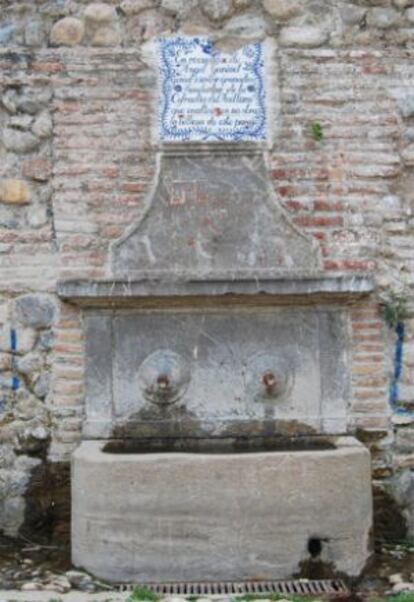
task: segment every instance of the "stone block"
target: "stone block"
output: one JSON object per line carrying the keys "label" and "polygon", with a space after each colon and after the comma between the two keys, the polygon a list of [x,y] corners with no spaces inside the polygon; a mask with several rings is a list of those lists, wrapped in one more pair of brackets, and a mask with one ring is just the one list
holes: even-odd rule
{"label": "stone block", "polygon": [[397,430],[395,442],[396,448],[399,452],[406,453],[410,453],[414,448],[414,428],[409,427],[401,428]]}
{"label": "stone block", "polygon": [[198,2],[197,0],[162,0],[161,5],[162,8],[173,15],[177,15],[184,18],[197,8]]}
{"label": "stone block", "polygon": [[1,353],[0,351],[0,371],[8,371],[11,369],[12,365],[12,355],[9,353]]}
{"label": "stone block", "polygon": [[117,28],[112,26],[104,26],[98,28],[94,34],[92,38],[92,46],[117,46],[120,42],[120,36],[119,32]]}
{"label": "stone block", "polygon": [[40,140],[35,135],[30,132],[17,130],[6,126],[3,131],[2,141],[4,146],[7,150],[19,153],[26,153],[34,150],[40,145]]}
{"label": "stone block", "polygon": [[284,27],[281,29],[279,41],[282,46],[296,46],[306,48],[311,48],[320,46],[327,41],[328,35],[323,29],[313,26],[300,26],[292,27]]}
{"label": "stone block", "polygon": [[265,10],[274,18],[283,20],[292,18],[298,14],[302,10],[303,6],[303,0],[263,0],[263,5]]}
{"label": "stone block", "polygon": [[202,0],[198,3],[203,13],[209,18],[214,21],[219,21],[224,19],[228,17],[232,14],[233,10],[232,0]]}
{"label": "stone block", "polygon": [[23,167],[23,175],[36,181],[43,182],[47,181],[50,179],[52,172],[52,164],[50,160],[40,158],[38,159],[32,159],[24,162]]}
{"label": "stone block", "polygon": [[8,45],[12,43],[14,36],[16,32],[16,26],[12,23],[5,23],[0,25],[0,45]]}
{"label": "stone block", "polygon": [[33,124],[32,129],[33,133],[40,138],[48,138],[52,135],[53,126],[51,116],[48,111],[45,111],[39,115],[35,120]]}
{"label": "stone block", "polygon": [[253,4],[254,0],[233,0],[233,5],[234,5],[236,9],[244,9],[249,7]]}
{"label": "stone block", "polygon": [[0,528],[2,528],[5,535],[11,537],[17,537],[19,529],[24,520],[25,509],[26,507],[25,500],[19,496],[15,497],[7,497],[3,502],[3,525],[0,521]]}
{"label": "stone block", "polygon": [[128,16],[134,15],[138,14],[144,10],[148,9],[153,8],[155,4],[155,0],[123,0],[120,5],[121,11]]}
{"label": "stone block", "polygon": [[55,45],[75,46],[81,42],[84,36],[85,28],[82,21],[73,17],[65,17],[54,24],[51,31],[50,38],[51,43]]}
{"label": "stone block", "polygon": [[44,359],[40,353],[36,352],[31,352],[17,359],[17,367],[18,371],[26,376],[30,376],[38,372],[42,369],[44,363]]}
{"label": "stone block", "polygon": [[37,329],[40,328],[45,328],[52,325],[56,316],[56,306],[53,300],[48,295],[34,294],[29,294],[17,298],[15,302],[15,315],[21,324]]}
{"label": "stone block", "polygon": [[140,582],[254,579],[258,574],[263,579],[288,578],[299,571],[300,563],[309,557],[309,541],[316,538],[321,546],[320,559],[340,572],[355,576],[359,574],[368,558],[372,511],[369,452],[353,438],[333,438],[334,449],[241,453],[112,453],[102,451],[103,442],[84,441],[74,454],[72,469],[72,559],[74,564],[110,581],[135,583]]}
{"label": "stone block", "polygon": [[342,20],[345,25],[350,26],[356,25],[360,24],[366,15],[367,9],[362,7],[356,6],[350,3],[343,3],[340,7],[340,15]]}
{"label": "stone block", "polygon": [[[228,20],[224,27],[225,32],[232,36],[244,38],[261,38],[265,36],[268,28],[268,25],[265,18],[259,15],[252,13],[243,13],[245,14],[237,15]],[[220,47],[222,45],[216,44]]]}
{"label": "stone block", "polygon": [[40,204],[33,204],[30,208],[26,215],[27,223],[33,228],[39,228],[43,226],[48,222],[49,218],[49,214],[47,206]]}
{"label": "stone block", "polygon": [[414,469],[414,452],[411,452],[413,453],[395,455],[394,461],[396,468],[401,469]]}
{"label": "stone block", "polygon": [[395,10],[391,8],[376,7],[370,10],[367,15],[367,21],[368,25],[372,27],[376,27],[382,29],[387,29],[394,26],[398,21],[399,17],[399,13]]}
{"label": "stone block", "polygon": [[93,2],[86,7],[84,13],[84,17],[89,21],[97,23],[105,23],[113,21],[117,18],[116,12],[114,7],[108,4],[103,3],[99,2]]}
{"label": "stone block", "polygon": [[[346,319],[342,312],[320,312],[277,308],[270,313],[251,306],[248,313],[234,309],[231,315],[224,311],[179,313],[171,311],[167,314],[115,313],[112,320],[108,313],[88,312],[85,318],[87,363],[86,374],[86,412],[85,433],[94,437],[106,432],[120,432],[133,436],[174,436],[185,433],[189,436],[212,436],[217,433],[250,434],[261,432],[265,411],[267,428],[280,435],[318,431],[339,433],[344,427],[349,394],[349,380],[346,370]],[[159,399],[157,376],[167,375],[174,393],[163,407],[163,398]],[[264,381],[266,374],[272,374],[279,385],[267,390]]]}
{"label": "stone block", "polygon": [[40,374],[35,383],[33,387],[33,391],[38,398],[43,399],[48,395],[50,388],[50,375],[45,372]]}
{"label": "stone block", "polygon": [[393,0],[393,4],[398,8],[406,8],[414,5],[414,0]]}
{"label": "stone block", "polygon": [[19,205],[29,203],[30,199],[30,193],[29,188],[26,182],[22,180],[16,179],[0,179],[0,203]]}
{"label": "stone block", "polygon": [[11,127],[16,129],[23,130],[28,130],[31,126],[33,122],[33,117],[30,115],[24,115],[18,114],[20,115],[14,115],[10,117],[9,124]]}
{"label": "stone block", "polygon": [[128,43],[134,43],[149,40],[161,35],[167,35],[173,31],[174,25],[174,18],[170,15],[164,15],[156,10],[146,10],[128,20],[127,33],[127,37]]}
{"label": "stone block", "polygon": [[46,39],[43,22],[39,20],[35,20],[27,23],[24,34],[25,42],[27,46],[34,47],[40,47],[45,44],[45,39]]}

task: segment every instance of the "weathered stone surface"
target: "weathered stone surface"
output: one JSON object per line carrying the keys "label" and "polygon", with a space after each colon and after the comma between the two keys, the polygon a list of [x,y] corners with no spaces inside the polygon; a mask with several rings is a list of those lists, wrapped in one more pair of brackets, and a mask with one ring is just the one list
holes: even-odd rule
{"label": "weathered stone surface", "polygon": [[[226,311],[181,315],[173,311],[153,317],[138,312],[128,314],[116,313],[112,319],[105,313],[90,311],[85,316],[87,364],[86,379],[86,412],[85,435],[96,437],[120,431],[131,436],[171,436],[181,434],[206,437],[218,432],[236,435],[262,432],[264,407],[268,407],[266,420],[267,428],[280,435],[285,435],[289,424],[299,433],[306,433],[316,429],[320,432],[340,432],[344,428],[349,387],[343,342],[345,337],[345,318],[339,313],[275,309],[272,314],[254,307],[251,302],[249,313],[232,310],[231,319]],[[177,382],[177,391],[167,410],[157,403],[146,390],[157,390],[157,378],[165,365],[172,366],[169,382]],[[263,376],[269,372],[275,375],[280,387],[267,391],[263,384]],[[190,368],[187,359],[197,346],[197,359],[193,359]],[[219,375],[209,386],[205,385],[211,372]],[[180,353],[170,353],[175,350],[177,337],[180,337]],[[140,336],[140,346],[134,346],[133,341]]]}
{"label": "weathered stone surface", "polygon": [[[280,209],[267,182],[267,171],[262,154],[200,154],[196,146],[184,156],[173,152],[163,156],[159,178],[153,193],[151,209],[143,220],[122,240],[113,247],[113,260],[114,274],[129,278],[135,274],[154,271],[167,274],[175,279],[198,278],[213,279],[219,275],[225,274],[233,280],[236,273],[263,275],[266,271],[274,273],[290,270],[318,269],[319,257],[312,241],[298,233]],[[179,172],[182,183],[171,186],[169,182],[174,180]],[[207,221],[215,227],[205,228],[201,226]],[[203,183],[195,186],[195,182]]]}
{"label": "weathered stone surface", "polygon": [[45,107],[49,102],[52,96],[52,91],[49,87],[39,88],[24,87],[16,96],[17,110],[31,115],[35,115]]}
{"label": "weathered stone surface", "polygon": [[[307,555],[306,548],[309,537],[323,535],[321,562],[335,564],[336,570],[356,576],[362,569],[369,555],[369,537],[372,521],[369,452],[352,438],[340,438],[336,441],[337,449],[318,451],[204,454],[184,453],[113,454],[102,452],[103,442],[83,442],[74,454],[73,509],[72,534],[74,563],[109,581],[132,582],[171,580],[243,580],[259,574],[263,579],[286,578],[294,574]],[[131,553],[136,547],[146,552],[138,556]],[[168,512],[169,530],[162,525]],[[297,495],[298,479],[301,483],[301,495]],[[114,513],[123,518],[114,524]],[[206,555],[206,541],[210,551]],[[207,515],[215,519],[206,521]]]}
{"label": "weathered stone surface", "polygon": [[402,158],[404,162],[407,166],[414,166],[414,144],[411,144],[402,151]]}
{"label": "weathered stone surface", "polygon": [[[12,361],[12,355],[8,353],[0,353],[0,370],[3,371],[7,371],[11,369]],[[1,465],[1,455],[0,457],[0,467]]]}
{"label": "weathered stone surface", "polygon": [[33,204],[27,214],[27,221],[30,226],[34,228],[39,228],[46,224],[49,219],[48,210],[47,206],[40,204]]}
{"label": "weathered stone surface", "polygon": [[164,298],[174,296],[190,297],[204,295],[208,286],[211,297],[220,297],[226,295],[247,295],[253,298],[262,292],[283,299],[308,297],[314,299],[321,299],[328,295],[332,300],[336,300],[340,297],[349,299],[365,297],[374,292],[375,288],[371,279],[361,275],[346,276],[342,275],[338,277],[300,277],[294,278],[287,276],[274,279],[262,279],[256,278],[241,280],[217,281],[213,284],[207,281],[180,281],[172,280],[164,282],[144,280],[121,280],[109,279],[102,281],[58,281],[57,286],[58,295],[63,299],[87,307],[118,304],[122,305],[134,303],[139,306],[139,299],[143,299],[153,296]]}
{"label": "weathered stone surface", "polygon": [[38,158],[40,159],[32,159],[24,162],[23,167],[23,175],[28,178],[30,178],[37,181],[44,182],[50,179],[52,171],[52,164],[50,160],[46,159]]}
{"label": "weathered stone surface", "polygon": [[374,8],[369,11],[367,17],[367,21],[370,26],[375,27],[382,29],[386,29],[391,27],[397,23],[399,17],[399,13],[395,10],[390,8],[381,8],[377,7],[379,8]]}
{"label": "weathered stone surface", "polygon": [[121,11],[127,15],[127,16],[139,14],[141,12],[146,9],[153,8],[155,4],[155,0],[123,0],[120,5]]}
{"label": "weathered stone surface", "polygon": [[414,95],[408,92],[402,95],[398,95],[397,99],[398,107],[401,113],[404,118],[408,118],[414,115]]}
{"label": "weathered stone surface", "polygon": [[44,24],[40,20],[36,21],[37,20],[27,23],[25,30],[25,42],[27,46],[34,47],[40,47],[44,45],[46,38]]}
{"label": "weathered stone surface", "polygon": [[22,180],[16,179],[0,179],[0,202],[10,204],[25,204],[29,202],[30,198],[30,193],[29,188],[26,182]]}
{"label": "weathered stone surface", "polygon": [[[49,87],[41,88],[32,88],[25,86],[27,87],[11,88],[7,89],[2,96],[1,101],[6,110],[12,114],[16,114],[17,112],[26,113],[30,115],[34,115],[44,108],[45,105],[50,101],[52,92]],[[27,118],[27,116],[21,115],[16,115],[13,120]]]}
{"label": "weathered stone surface", "polygon": [[6,536],[12,537],[16,537],[19,529],[24,519],[25,507],[25,500],[20,496],[18,497],[6,497],[3,503],[3,510],[1,518],[2,520],[3,531]]}
{"label": "weathered stone surface", "polygon": [[4,108],[8,111],[13,114],[16,113],[17,109],[17,94],[15,89],[11,88],[9,88],[2,94],[1,101]]}
{"label": "weathered stone surface", "polygon": [[47,373],[41,373],[37,379],[33,387],[33,391],[38,398],[43,399],[47,396],[50,390],[50,375]]}
{"label": "weathered stone surface", "polygon": [[35,149],[39,146],[40,142],[38,138],[30,132],[24,131],[20,131],[13,128],[4,128],[3,132],[2,141],[4,146],[7,150],[17,152],[24,153],[29,152]]}
{"label": "weathered stone surface", "polygon": [[297,46],[305,48],[311,48],[321,46],[327,39],[327,33],[323,30],[317,27],[312,26],[292,27],[284,27],[281,29],[279,41],[282,46]]}
{"label": "weathered stone surface", "polygon": [[28,592],[33,591],[39,591],[43,589],[41,583],[36,581],[32,581],[34,582],[29,582],[23,583],[21,587],[21,591],[26,591]]}
{"label": "weathered stone surface", "polygon": [[0,45],[4,45],[11,44],[13,40],[14,36],[16,32],[16,27],[14,24],[10,23],[6,23],[1,25],[0,26]]}
{"label": "weathered stone surface", "polygon": [[405,13],[406,18],[407,18],[410,23],[414,23],[414,6],[413,8],[409,8]]}
{"label": "weathered stone surface", "polygon": [[105,26],[99,28],[94,34],[92,40],[92,45],[97,46],[116,46],[120,41],[120,37],[118,29],[115,27],[109,26]]}
{"label": "weathered stone surface", "polygon": [[254,0],[233,0],[233,4],[235,7],[236,8],[247,8],[251,6],[253,4]]}
{"label": "weathered stone surface", "polygon": [[27,376],[35,372],[39,372],[43,367],[44,359],[40,353],[36,352],[31,352],[19,358],[17,362],[17,368],[19,372]]}
{"label": "weathered stone surface", "polygon": [[17,417],[25,421],[33,420],[33,422],[28,422],[24,427],[19,434],[24,440],[31,438],[42,439],[46,438],[44,428],[42,421],[46,416],[47,410],[44,404],[33,395],[21,387],[16,393],[15,406],[14,410]]}
{"label": "weathered stone surface", "polygon": [[[268,27],[266,20],[263,17],[248,13],[237,15],[229,19],[226,23],[223,29],[230,35],[233,36],[245,38],[263,38],[266,34]],[[218,44],[219,48],[220,44]]]}
{"label": "weathered stone surface", "polygon": [[38,348],[41,350],[45,351],[49,351],[52,349],[54,340],[54,336],[53,332],[49,331],[47,331],[39,333],[38,342]]}
{"label": "weathered stone surface", "polygon": [[76,570],[70,570],[65,573],[66,577],[69,581],[72,586],[82,591],[90,591],[90,587],[93,582],[91,576],[84,572]]}
{"label": "weathered stone surface", "polygon": [[23,325],[35,328],[44,328],[50,326],[54,321],[56,314],[56,308],[55,304],[49,296],[43,295],[28,294],[16,299],[15,304],[15,313],[16,317]]}
{"label": "weathered stone surface", "polygon": [[414,583],[406,582],[401,582],[403,583],[398,583],[393,586],[392,591],[396,594],[398,594],[402,592],[414,592]]}
{"label": "weathered stone surface", "polygon": [[84,17],[88,20],[98,23],[103,23],[112,21],[116,19],[116,12],[114,7],[108,4],[103,3],[99,2],[93,2],[87,6],[84,12]]}
{"label": "weathered stone surface", "polygon": [[363,20],[367,12],[366,8],[358,6],[351,4],[343,3],[340,7],[340,15],[344,24],[349,26],[354,25],[360,24]]}
{"label": "weathered stone surface", "polygon": [[[37,335],[35,331],[31,328],[19,328],[17,335],[17,353],[22,354],[26,353],[32,350],[36,341]],[[9,350],[11,349],[10,330],[4,333],[2,344],[4,345],[3,349]]]}
{"label": "weathered stone surface", "polygon": [[66,17],[55,23],[51,31],[50,38],[51,43],[57,45],[75,46],[82,41],[85,31],[84,25],[82,21],[73,17]]}
{"label": "weathered stone surface", "polygon": [[173,15],[178,15],[183,18],[187,16],[192,11],[196,8],[198,4],[198,0],[162,0],[161,5],[163,9],[167,11]]}
{"label": "weathered stone surface", "polygon": [[30,115],[24,115],[18,114],[20,115],[14,115],[10,117],[9,124],[12,127],[16,129],[25,130],[29,129],[33,122],[33,117]]}
{"label": "weathered stone surface", "polygon": [[213,21],[219,21],[231,15],[233,11],[233,8],[231,0],[202,0],[198,2],[203,13]]}
{"label": "weathered stone surface", "polygon": [[288,19],[297,15],[301,10],[303,6],[303,1],[299,0],[263,0],[263,5],[266,11],[270,13],[274,18],[283,20]]}
{"label": "weathered stone surface", "polygon": [[174,20],[172,16],[162,14],[156,10],[146,10],[129,19],[127,29],[129,42],[140,42],[153,39],[158,36],[170,34],[174,27]]}
{"label": "weathered stone surface", "polygon": [[51,116],[48,111],[44,111],[36,118],[32,127],[32,131],[40,138],[47,138],[51,136],[53,127]]}
{"label": "weathered stone surface", "polygon": [[414,428],[407,427],[398,430],[396,436],[396,447],[400,452],[409,453],[414,449]]}
{"label": "weathered stone surface", "polygon": [[398,8],[405,8],[414,5],[414,0],[393,0],[393,4]]}

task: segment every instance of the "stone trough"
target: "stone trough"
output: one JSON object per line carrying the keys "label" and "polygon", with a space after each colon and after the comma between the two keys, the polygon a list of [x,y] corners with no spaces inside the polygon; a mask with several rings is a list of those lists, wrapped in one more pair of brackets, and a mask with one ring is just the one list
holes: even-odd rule
{"label": "stone trough", "polygon": [[75,564],[86,567],[99,577],[115,581],[148,582],[211,580],[216,581],[284,578],[298,573],[303,562],[313,553],[342,573],[357,576],[365,565],[371,525],[370,463],[368,451],[352,437],[332,437],[318,442],[305,438],[283,449],[283,444],[268,441],[249,450],[239,442],[187,442],[176,447],[158,445],[143,447],[109,445],[101,441],[84,441],[76,452],[73,461],[73,479],[76,484],[73,495],[73,560]]}

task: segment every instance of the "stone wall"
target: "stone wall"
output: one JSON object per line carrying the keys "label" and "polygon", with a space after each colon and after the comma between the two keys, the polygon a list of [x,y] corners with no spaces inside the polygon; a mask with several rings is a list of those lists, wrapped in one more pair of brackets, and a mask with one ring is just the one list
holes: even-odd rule
{"label": "stone wall", "polygon": [[[144,53],[146,42],[175,32],[212,35],[221,48],[231,48],[266,36],[275,39],[279,106],[275,114],[275,141],[267,160],[279,201],[296,225],[319,242],[326,272],[371,273],[378,284],[379,296],[352,308],[353,372],[353,401],[349,410],[349,428],[372,447],[378,528],[386,535],[403,536],[405,520],[414,534],[414,307],[412,289],[414,282],[414,191],[414,0],[134,0],[95,2],[68,0],[0,0],[0,319],[2,328],[0,338],[0,530],[12,537],[30,525],[32,531],[51,517],[68,479],[55,477],[54,465],[67,462],[79,439],[82,424],[84,351],[80,310],[60,302],[55,293],[57,279],[106,277],[110,246],[138,216],[156,168],[151,125],[156,103],[156,72]],[[379,316],[379,301],[392,293],[407,299],[406,332],[398,399],[390,404],[389,390],[394,370],[396,335]],[[51,495],[41,501],[39,478]],[[27,520],[35,506],[39,521]]]}

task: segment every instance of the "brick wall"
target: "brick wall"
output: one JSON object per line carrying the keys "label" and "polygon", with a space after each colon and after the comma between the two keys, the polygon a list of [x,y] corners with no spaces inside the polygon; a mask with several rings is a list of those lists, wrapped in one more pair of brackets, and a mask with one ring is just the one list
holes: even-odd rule
{"label": "brick wall", "polygon": [[[81,314],[76,307],[61,302],[55,294],[57,280],[68,278],[98,278],[107,276],[109,247],[139,215],[156,169],[151,129],[156,101],[156,78],[153,66],[146,62],[141,46],[161,33],[179,31],[251,38],[273,37],[277,43],[279,113],[275,114],[275,144],[267,159],[277,197],[295,225],[318,241],[326,273],[372,273],[379,288],[376,296],[351,308],[352,370],[353,399],[349,411],[349,427],[372,448],[373,476],[377,492],[392,493],[414,532],[413,488],[414,394],[413,216],[414,118],[414,15],[410,0],[371,2],[251,1],[195,2],[136,0],[106,2],[24,3],[3,2],[0,24],[0,159],[0,246],[1,320],[0,379],[3,397],[0,401],[0,470],[9,484],[0,491],[0,529],[14,536],[24,523],[25,501],[33,469],[43,462],[67,461],[80,436],[83,413],[84,346]],[[394,366],[396,336],[380,316],[379,301],[392,291],[407,298],[406,334],[398,404],[390,404],[389,392]],[[320,123],[323,139],[316,140],[312,129]]]}

